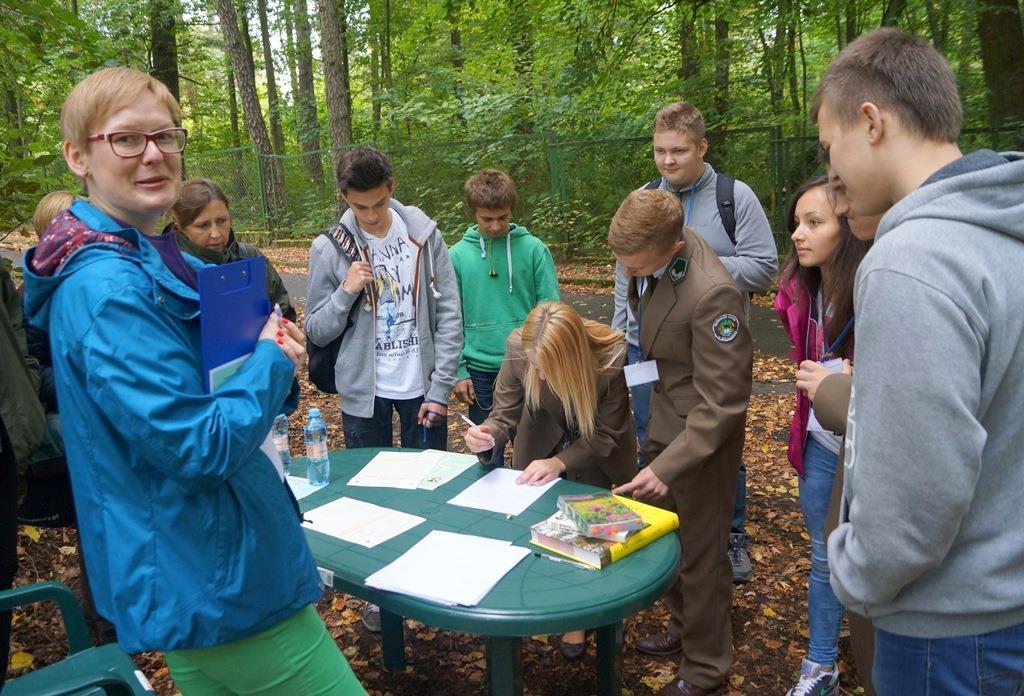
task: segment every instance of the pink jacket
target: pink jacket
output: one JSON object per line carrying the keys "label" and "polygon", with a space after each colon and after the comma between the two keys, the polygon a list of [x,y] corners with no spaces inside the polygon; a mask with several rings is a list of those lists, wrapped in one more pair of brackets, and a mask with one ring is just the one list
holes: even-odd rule
{"label": "pink jacket", "polygon": [[[818,359],[818,355],[808,355],[806,350],[809,326],[810,294],[806,289],[801,288],[794,277],[780,285],[775,301],[774,307],[794,347],[789,356],[798,364],[805,359]],[[802,391],[797,390],[796,405],[791,425],[788,447],[788,459],[798,474],[803,475],[803,453],[810,413],[811,402]]]}

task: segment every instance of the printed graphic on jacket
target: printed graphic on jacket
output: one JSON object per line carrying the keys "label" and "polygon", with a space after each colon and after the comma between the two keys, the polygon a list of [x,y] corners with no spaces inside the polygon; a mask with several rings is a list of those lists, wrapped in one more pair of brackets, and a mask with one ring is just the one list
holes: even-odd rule
{"label": "printed graphic on jacket", "polygon": [[422,395],[419,340],[416,328],[413,286],[415,280],[418,249],[410,240],[404,222],[394,214],[392,226],[385,238],[379,239],[367,234],[367,240],[378,300],[376,320],[376,346],[377,394],[385,398],[404,399]]}

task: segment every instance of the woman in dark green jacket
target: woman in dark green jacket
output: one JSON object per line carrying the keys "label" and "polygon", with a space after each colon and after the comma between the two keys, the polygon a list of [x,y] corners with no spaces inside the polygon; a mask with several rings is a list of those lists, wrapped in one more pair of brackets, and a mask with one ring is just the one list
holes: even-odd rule
{"label": "woman in dark green jacket", "polygon": [[[223,190],[212,180],[205,178],[194,178],[183,183],[180,197],[171,210],[172,221],[163,233],[175,233],[181,251],[208,262],[217,265],[262,255],[254,246],[238,241],[232,229],[229,202]],[[271,302],[280,304],[284,316],[292,321],[296,321],[296,314],[282,280],[268,259],[266,265],[267,292]]]}

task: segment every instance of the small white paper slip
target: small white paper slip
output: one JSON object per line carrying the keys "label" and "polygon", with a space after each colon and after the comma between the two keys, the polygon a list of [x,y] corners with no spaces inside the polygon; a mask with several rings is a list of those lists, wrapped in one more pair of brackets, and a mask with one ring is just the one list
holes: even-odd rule
{"label": "small white paper slip", "polygon": [[323,488],[311,485],[306,478],[288,475],[285,479],[291,490],[297,501]]}
{"label": "small white paper slip", "polygon": [[353,543],[366,547],[371,548],[408,530],[425,521],[424,518],[346,497],[342,497],[323,506],[316,508],[305,513],[304,527]]}
{"label": "small white paper slip", "polygon": [[284,466],[279,454],[273,441],[273,428],[261,444],[260,449],[270,460],[276,469],[281,480],[285,480]]}
{"label": "small white paper slip", "polygon": [[454,505],[513,515],[519,515],[524,511],[552,486],[561,479],[557,478],[543,485],[537,486],[515,484],[515,479],[523,472],[509,469],[499,468],[492,471],[466,488],[448,502]]}
{"label": "small white paper slip", "polygon": [[[832,433],[832,431],[825,429],[820,423],[816,417],[812,403],[808,426],[808,432]],[[832,373],[840,373],[842,369],[842,359],[837,358],[823,362],[822,365],[829,369]]]}
{"label": "small white paper slip", "polygon": [[372,459],[347,483],[351,486],[376,487],[386,487],[406,489],[416,489],[445,453],[435,450],[426,450],[418,452],[380,452]]}
{"label": "small white paper slip", "polygon": [[473,606],[479,603],[504,576],[524,558],[530,554],[530,550],[507,542],[476,536],[434,530],[392,563],[366,578],[364,584],[369,587],[397,592],[446,604]]}
{"label": "small white paper slip", "polygon": [[656,360],[648,360],[638,363],[631,364],[624,367],[624,375],[626,380],[627,386],[631,387],[656,381],[659,379]]}

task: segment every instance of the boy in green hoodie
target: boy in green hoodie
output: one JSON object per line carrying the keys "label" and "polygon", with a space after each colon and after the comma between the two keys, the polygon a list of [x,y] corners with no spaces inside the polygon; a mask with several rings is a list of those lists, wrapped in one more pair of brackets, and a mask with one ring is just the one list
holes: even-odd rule
{"label": "boy in green hoodie", "polygon": [[[449,251],[460,291],[464,331],[464,346],[460,359],[454,395],[468,405],[470,418],[476,423],[482,423],[491,411],[493,386],[504,357],[507,336],[522,324],[528,314],[539,302],[560,300],[554,260],[548,247],[524,227],[510,222],[517,200],[515,184],[507,174],[496,170],[486,169],[477,172],[466,181],[464,189],[466,205],[476,221]],[[504,453],[495,451],[495,461],[500,462]]]}

